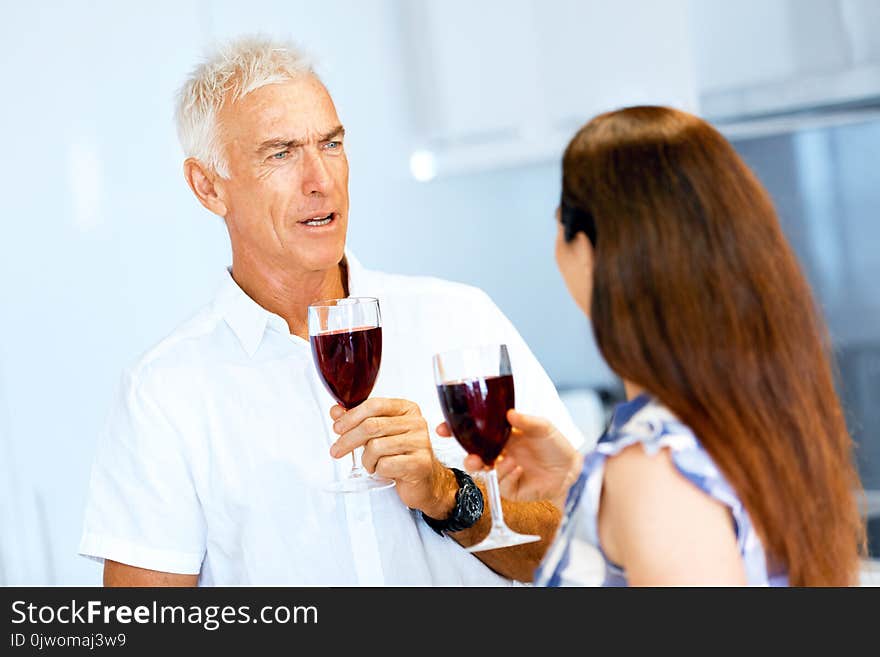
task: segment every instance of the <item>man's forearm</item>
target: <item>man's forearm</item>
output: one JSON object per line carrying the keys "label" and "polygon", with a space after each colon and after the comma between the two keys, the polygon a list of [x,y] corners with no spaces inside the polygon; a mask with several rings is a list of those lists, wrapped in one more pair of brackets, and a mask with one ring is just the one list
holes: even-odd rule
{"label": "man's forearm", "polygon": [[[541,540],[523,545],[478,552],[473,554],[500,575],[519,581],[530,582],[536,569],[555,535],[561,518],[561,512],[551,501],[517,502],[501,500],[505,523],[513,530],[521,533],[541,536]],[[446,518],[454,506],[458,486],[454,473],[438,462],[435,480],[434,502],[430,507],[422,509],[430,518]],[[488,492],[482,482],[476,482],[484,497],[484,513],[471,528],[448,534],[461,545],[467,547],[476,544],[489,533],[492,522]]]}
{"label": "man's forearm", "polygon": [[[561,514],[558,508],[549,501],[527,502],[515,502],[501,500],[505,523],[513,530],[521,533],[541,536],[542,540],[513,547],[477,552],[473,554],[495,571],[506,577],[520,581],[531,582],[536,569],[553,539],[560,522]],[[492,522],[488,494],[483,483],[478,483],[485,501],[484,513],[478,522],[471,528],[450,534],[458,543],[465,547],[476,544],[489,533]]]}
{"label": "man's forearm", "polygon": [[126,564],[106,559],[104,563],[103,578],[103,586],[110,587],[193,587],[198,585],[199,575],[177,574],[140,568]]}

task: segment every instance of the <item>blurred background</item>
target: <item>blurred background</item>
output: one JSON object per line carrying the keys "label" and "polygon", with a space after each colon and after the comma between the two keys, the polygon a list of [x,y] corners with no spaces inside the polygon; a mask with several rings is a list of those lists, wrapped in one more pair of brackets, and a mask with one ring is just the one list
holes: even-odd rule
{"label": "blurred background", "polygon": [[[663,103],[697,112],[723,131],[768,187],[831,329],[843,395],[871,514],[880,512],[880,175],[880,0],[870,0],[311,0],[102,2],[1,3],[0,48],[5,78],[0,115],[6,133],[0,161],[2,224],[0,287],[0,584],[99,584],[100,567],[76,555],[94,445],[122,369],[210,298],[231,255],[223,223],[200,207],[184,183],[172,116],[175,91],[212,41],[255,32],[292,38],[312,53],[346,126],[351,173],[350,248],[366,266],[395,272],[436,275],[485,288],[517,326],[551,375],[590,440],[596,440],[621,389],[597,353],[586,321],[568,297],[552,259],[561,152],[576,129],[597,112],[635,103]],[[872,555],[880,558],[880,525],[870,522]]]}

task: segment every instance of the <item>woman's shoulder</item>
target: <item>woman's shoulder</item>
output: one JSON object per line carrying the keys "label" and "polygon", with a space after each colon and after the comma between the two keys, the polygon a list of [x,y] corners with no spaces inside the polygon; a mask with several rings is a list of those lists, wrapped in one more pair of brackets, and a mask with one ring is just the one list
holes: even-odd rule
{"label": "woman's shoulder", "polygon": [[683,476],[674,461],[673,453],[665,448],[651,455],[634,443],[607,461],[598,531],[603,551],[610,562],[626,565],[626,577],[632,582],[680,583],[710,581],[728,584],[742,584],[746,582],[734,526],[731,522],[730,509],[722,502],[693,485]]}
{"label": "woman's shoulder", "polygon": [[[663,542],[690,535],[698,527],[703,540],[721,537],[730,548],[729,538],[723,538],[732,520],[736,546],[744,561],[748,583],[767,584],[767,575],[763,549],[745,509],[737,495],[691,428],[658,400],[644,394],[616,407],[610,425],[593,450],[585,456],[583,471],[567,500],[565,528],[570,538],[585,541],[603,550],[609,546],[611,554],[605,553],[609,574],[625,577],[622,570],[613,564],[616,542],[634,549],[638,537],[650,539],[639,543],[663,555],[673,549]],[[607,521],[609,514],[626,519],[623,536],[603,536],[612,543],[604,545],[599,536],[600,500],[603,518]],[[719,528],[718,532],[706,531],[712,526]]]}
{"label": "woman's shoulder", "polygon": [[709,456],[703,449],[693,431],[683,423],[667,408],[659,402],[650,398],[641,400],[636,399],[619,409],[598,448],[603,456],[603,505],[621,510],[623,516],[632,519],[660,518],[671,509],[696,509],[710,501],[712,489],[717,487],[716,479],[720,479],[720,474]]}
{"label": "woman's shoulder", "polygon": [[[605,462],[606,484],[608,476],[627,478],[630,471],[641,477],[655,476],[658,485],[674,481],[673,476],[683,477],[703,491],[731,506],[739,506],[739,501],[693,430],[660,401],[648,395],[644,394],[617,407],[608,430],[595,448]],[[653,458],[662,452],[663,458]]]}

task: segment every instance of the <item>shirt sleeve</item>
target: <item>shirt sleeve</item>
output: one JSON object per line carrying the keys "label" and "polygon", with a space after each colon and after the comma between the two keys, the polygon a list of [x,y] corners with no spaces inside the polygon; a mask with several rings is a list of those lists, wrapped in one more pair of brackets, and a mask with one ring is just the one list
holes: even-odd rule
{"label": "shirt sleeve", "polygon": [[99,560],[109,559],[137,567],[178,574],[199,574],[205,552],[205,521],[191,473],[184,438],[163,408],[162,373],[137,370],[125,372],[115,401],[100,437],[90,479],[83,531],[79,549],[81,555]]}
{"label": "shirt sleeve", "polygon": [[486,303],[490,333],[502,336],[508,347],[515,384],[515,405],[517,410],[526,414],[544,417],[554,424],[575,448],[580,448],[584,441],[584,437],[558,393],[551,379],[513,324],[487,295],[481,291]]}

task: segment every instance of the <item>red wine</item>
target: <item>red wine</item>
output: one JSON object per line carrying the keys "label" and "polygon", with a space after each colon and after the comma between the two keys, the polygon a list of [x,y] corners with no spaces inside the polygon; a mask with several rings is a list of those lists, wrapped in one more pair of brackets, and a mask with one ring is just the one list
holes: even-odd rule
{"label": "red wine", "polygon": [[340,405],[347,409],[353,408],[367,399],[374,385],[380,366],[382,347],[382,331],[380,326],[375,328],[346,330],[312,336],[310,340],[314,362],[328,391]]}
{"label": "red wine", "polygon": [[512,428],[506,418],[507,411],[514,406],[514,385],[512,375],[501,375],[454,383],[444,384],[437,386],[441,406],[446,421],[457,440],[467,452],[479,455],[484,463],[491,466],[506,443]]}

